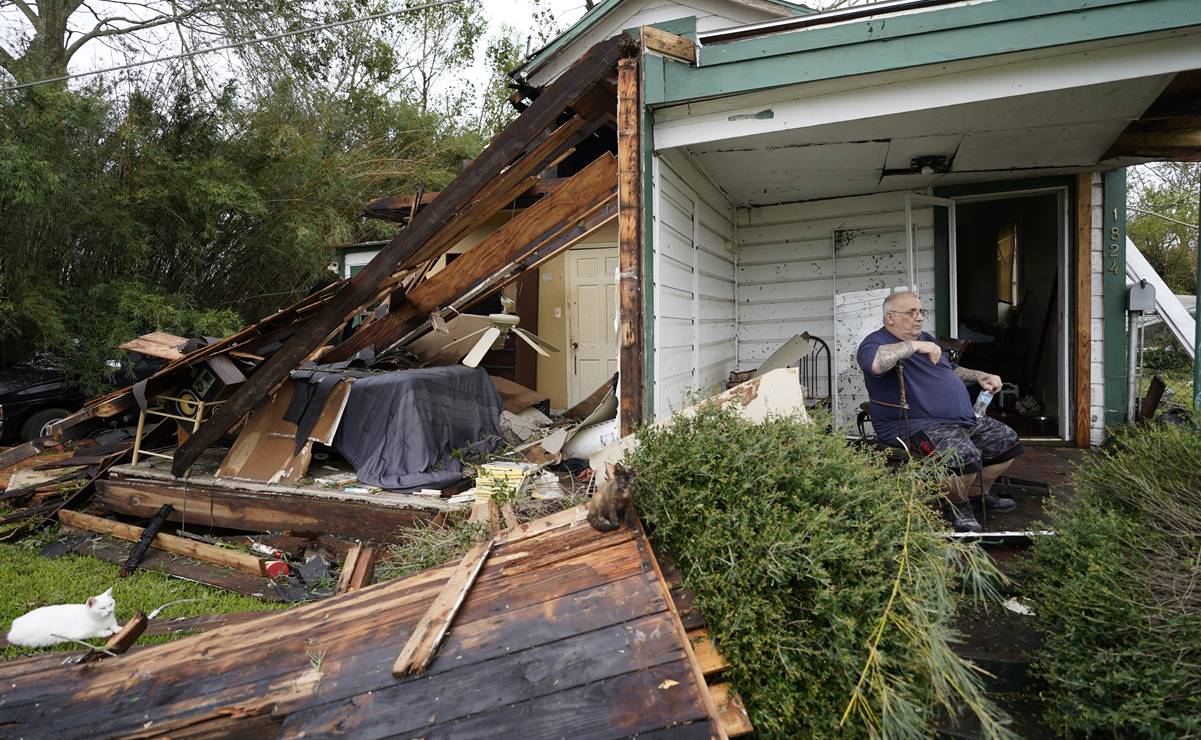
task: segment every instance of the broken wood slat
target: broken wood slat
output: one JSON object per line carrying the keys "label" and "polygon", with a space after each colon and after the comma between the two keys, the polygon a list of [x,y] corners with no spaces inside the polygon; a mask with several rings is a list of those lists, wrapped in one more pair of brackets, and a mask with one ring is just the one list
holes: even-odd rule
{"label": "broken wood slat", "polygon": [[344,560],[335,594],[341,594],[362,588],[370,584],[373,576],[377,553],[376,548],[357,543],[351,547]]}
{"label": "broken wood slat", "polygon": [[143,355],[154,357],[171,361],[179,359],[185,355],[180,349],[188,341],[186,338],[155,331],[118,345],[120,349],[139,353]]}
{"label": "broken wood slat", "polygon": [[134,573],[143,559],[153,540],[157,535],[173,509],[172,504],[164,504],[150,520],[130,553],[129,557],[119,570],[118,577],[126,577]]}
{"label": "broken wood slat", "polygon": [[[266,575],[265,562],[261,559],[248,554],[217,547],[167,534],[158,534],[150,544],[155,548],[205,562],[230,568],[254,575]],[[66,525],[135,542],[141,537],[142,528],[108,520],[100,517],[69,510],[58,511],[59,519]]]}
{"label": "broken wood slat", "polygon": [[692,41],[683,37],[652,26],[641,26],[639,31],[645,50],[657,53],[692,64],[696,64],[696,47]]}
{"label": "broken wood slat", "polygon": [[56,503],[47,503],[41,505],[32,507],[0,517],[0,525],[4,525],[23,520],[36,517],[47,512],[51,511],[59,505]]}
{"label": "broken wood slat", "polygon": [[5,501],[22,498],[31,495],[45,487],[61,484],[75,480],[80,477],[80,471],[76,470],[59,476],[21,485],[15,488],[11,486],[0,495],[0,501]]}
{"label": "broken wood slat", "polygon": [[27,533],[53,519],[60,509],[80,506],[87,502],[95,488],[96,482],[107,474],[109,469],[133,448],[131,444],[122,451],[115,452],[108,456],[106,461],[90,469],[89,479],[61,500],[37,507],[37,511],[34,516],[28,518],[41,517],[36,521],[28,521],[24,524],[0,535],[0,542],[12,542],[24,537]]}
{"label": "broken wood slat", "polygon": [[751,733],[754,729],[742,700],[729,683],[720,683],[708,687],[708,692],[718,711],[718,716],[724,733],[729,737],[735,737]]}
{"label": "broken wood slat", "polygon": [[720,652],[707,630],[703,629],[688,630],[688,636],[698,663],[704,676],[708,679],[712,675],[718,673],[728,668],[729,664]]}
{"label": "broken wood slat", "polygon": [[1166,389],[1166,384],[1160,375],[1154,375],[1149,385],[1148,390],[1139,407],[1138,421],[1147,421],[1153,418],[1161,402]]}
{"label": "broken wood slat", "polygon": [[[283,597],[262,577],[151,548],[146,554],[139,567],[143,570],[161,573],[194,583],[199,583],[232,592],[247,595],[268,602],[284,601]],[[61,531],[72,533],[71,551],[77,554],[98,559],[119,566],[128,558],[128,546],[125,540],[64,526]]]}
{"label": "broken wood slat", "polygon": [[618,163],[619,317],[620,427],[620,437],[631,435],[644,420],[644,387],[643,297],[641,172],[639,67],[637,59],[622,59],[618,64],[617,120]]}
{"label": "broken wood slat", "polygon": [[404,537],[404,531],[421,522],[428,522],[439,512],[449,508],[443,500],[411,495],[412,506],[390,505],[373,505],[365,501],[368,495],[352,496],[329,490],[324,496],[287,494],[277,491],[240,488],[227,482],[222,486],[216,485],[217,481],[181,484],[124,478],[99,481],[98,500],[118,513],[147,518],[166,502],[174,505],[171,521],[186,521],[202,527],[220,527],[253,532],[288,531],[295,533],[327,533],[381,542],[395,542]]}
{"label": "broken wood slat", "polygon": [[31,441],[0,451],[0,471],[13,465],[20,463],[41,453],[45,447],[44,443],[48,440],[44,438]]}
{"label": "broken wood slat", "polygon": [[31,470],[41,471],[79,466],[95,465],[107,459],[108,455],[103,454],[93,455],[80,455],[76,455],[40,464],[31,468]]}
{"label": "broken wood slat", "polygon": [[[405,195],[381,197],[368,203],[363,210],[363,215],[369,218],[404,223],[408,221],[412,205],[412,197]],[[543,178],[528,191],[511,204],[505,204],[505,207],[525,208],[556,189],[568,178]],[[421,202],[419,208],[426,207],[441,191],[424,191],[421,195]]]}
{"label": "broken wood slat", "polygon": [[608,74],[617,60],[635,51],[629,37],[622,35],[595,45],[544,91],[530,108],[502,131],[426,209],[421,210],[405,228],[358,273],[342,286],[335,297],[315,314],[243,384],[234,393],[177,451],[173,458],[172,473],[181,477],[203,451],[213,445],[267,393],[297,367],[301,360],[324,343],[331,334],[368,300],[393,273],[409,264],[434,255],[422,252],[423,247],[443,229],[450,218],[475,198],[529,147],[530,143],[543,131],[596,80]]}
{"label": "broken wood slat", "polygon": [[463,558],[433,604],[419,622],[398,657],[392,671],[394,676],[401,677],[424,672],[483,566],[493,546],[493,541],[489,540],[473,547]]}
{"label": "broken wood slat", "polygon": [[[125,653],[137,640],[147,628],[149,621],[143,612],[137,611],[133,617],[129,619],[120,631],[109,639],[104,647],[105,651],[119,655]],[[105,652],[97,650],[89,650],[79,658],[79,663],[90,663],[108,657]]]}
{"label": "broken wood slat", "polygon": [[500,506],[500,512],[507,528],[517,527],[520,523],[517,517],[511,502],[506,502]]}

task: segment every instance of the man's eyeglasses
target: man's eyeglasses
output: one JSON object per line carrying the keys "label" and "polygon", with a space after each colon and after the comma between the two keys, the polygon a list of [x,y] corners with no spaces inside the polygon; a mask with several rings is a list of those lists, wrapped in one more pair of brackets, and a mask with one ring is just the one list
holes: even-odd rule
{"label": "man's eyeglasses", "polygon": [[923,318],[927,317],[929,314],[929,310],[922,308],[915,308],[907,311],[891,310],[888,313],[894,313],[903,314],[912,319]]}

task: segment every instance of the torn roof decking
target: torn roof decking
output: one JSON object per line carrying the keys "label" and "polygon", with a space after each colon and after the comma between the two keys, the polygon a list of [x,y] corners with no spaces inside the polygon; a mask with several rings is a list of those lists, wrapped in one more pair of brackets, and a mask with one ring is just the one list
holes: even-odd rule
{"label": "torn roof decking", "polygon": [[580,507],[504,532],[426,673],[399,681],[390,672],[408,637],[454,569],[453,564],[255,620],[83,666],[61,666],[36,657],[0,665],[0,725],[6,734],[62,737],[236,735],[295,737],[347,734],[357,737],[625,736],[665,730],[691,737],[723,736],[709,694],[647,542],[637,529],[600,534],[586,524]]}

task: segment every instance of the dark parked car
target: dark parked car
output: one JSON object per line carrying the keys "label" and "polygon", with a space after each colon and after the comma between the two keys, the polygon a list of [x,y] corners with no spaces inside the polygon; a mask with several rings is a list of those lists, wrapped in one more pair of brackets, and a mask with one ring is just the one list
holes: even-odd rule
{"label": "dark parked car", "polygon": [[[31,362],[0,371],[0,444],[35,439],[45,435],[47,425],[81,409],[87,399],[78,386],[67,381],[60,371]],[[164,365],[164,361],[131,352],[124,360],[112,363],[118,370],[115,382],[117,387],[128,385],[153,374]]]}

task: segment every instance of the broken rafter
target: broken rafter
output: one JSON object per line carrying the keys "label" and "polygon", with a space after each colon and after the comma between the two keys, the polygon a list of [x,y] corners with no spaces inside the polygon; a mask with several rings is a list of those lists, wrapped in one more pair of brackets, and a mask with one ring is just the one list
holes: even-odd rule
{"label": "broken rafter", "polygon": [[[413,287],[403,302],[397,302],[387,316],[360,330],[330,353],[330,361],[343,361],[366,347],[374,345],[378,351],[385,349],[425,319],[430,312],[446,306],[505,267],[569,232],[599,209],[615,195],[616,161],[606,153],[574,176],[554,193],[520,214],[424,282]],[[561,248],[566,248],[582,234]]]}
{"label": "broken rafter", "polygon": [[433,658],[436,651],[484,564],[494,544],[493,539],[476,545],[464,556],[432,604],[415,627],[391,670],[394,676],[401,677],[424,672]]}
{"label": "broken rafter", "polygon": [[690,40],[681,36],[650,26],[641,26],[639,31],[646,50],[691,64],[696,64],[696,49],[694,43]]}
{"label": "broken rafter", "polygon": [[469,207],[530,145],[569,106],[576,102],[596,81],[608,75],[618,61],[636,51],[628,36],[622,35],[594,46],[553,84],[548,87],[525,113],[503,130],[431,204],[416,215],[408,227],[404,229],[283,345],[177,450],[171,470],[178,477],[188,470],[203,451],[211,446],[306,357],[317,348],[351,315],[359,310],[397,270],[435,255],[426,247],[460,211]]}

